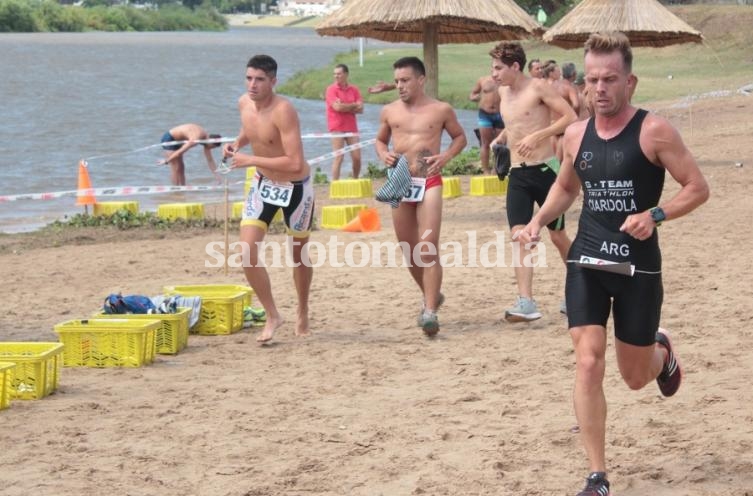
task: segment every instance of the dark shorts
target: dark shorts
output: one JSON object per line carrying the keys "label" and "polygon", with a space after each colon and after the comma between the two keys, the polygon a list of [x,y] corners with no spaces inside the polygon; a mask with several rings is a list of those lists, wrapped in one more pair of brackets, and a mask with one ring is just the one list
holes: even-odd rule
{"label": "dark shorts", "polygon": [[[168,132],[164,133],[161,139],[161,143],[165,143],[169,142],[178,141]],[[173,151],[177,150],[181,148],[181,144],[174,144],[170,145],[164,145],[161,147],[165,150]]]}
{"label": "dark shorts", "polygon": [[479,108],[478,113],[477,123],[480,128],[489,128],[504,129],[504,124],[502,116],[499,112],[495,113],[489,113]]}
{"label": "dark shorts", "polygon": [[[556,172],[547,164],[537,164],[512,168],[509,175],[506,199],[506,207],[509,226],[526,225],[530,222],[533,216],[534,202],[540,207],[544,202],[547,195],[557,176]],[[551,230],[563,230],[565,226],[564,214],[546,226]]]}
{"label": "dark shorts", "polygon": [[288,234],[296,238],[306,238],[310,233],[313,221],[314,203],[314,195],[313,182],[310,177],[300,181],[293,181],[285,183],[269,183],[273,186],[277,184],[292,186],[292,192],[288,205],[283,207],[269,203],[263,197],[264,193],[261,187],[264,176],[257,172],[252,183],[242,214],[241,226],[256,226],[266,230],[272,221],[278,210],[282,209]]}
{"label": "dark shorts", "polygon": [[570,328],[591,325],[606,326],[610,311],[613,311],[613,319],[616,338],[623,342],[637,346],[650,346],[654,344],[660,320],[663,297],[663,287],[661,273],[650,274],[637,272],[631,277],[578,266],[571,262],[567,264],[566,297],[568,324]]}

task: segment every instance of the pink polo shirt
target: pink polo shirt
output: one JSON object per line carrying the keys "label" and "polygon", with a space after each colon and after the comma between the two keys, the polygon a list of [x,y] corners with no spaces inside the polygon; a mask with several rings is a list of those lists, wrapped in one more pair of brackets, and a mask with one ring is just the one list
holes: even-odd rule
{"label": "pink polo shirt", "polygon": [[332,103],[339,99],[341,103],[352,103],[361,102],[362,98],[359,89],[355,86],[350,84],[342,89],[336,82],[327,87],[325,98],[328,129],[331,132],[358,132],[356,114],[349,112],[341,112],[335,111],[332,107]]}

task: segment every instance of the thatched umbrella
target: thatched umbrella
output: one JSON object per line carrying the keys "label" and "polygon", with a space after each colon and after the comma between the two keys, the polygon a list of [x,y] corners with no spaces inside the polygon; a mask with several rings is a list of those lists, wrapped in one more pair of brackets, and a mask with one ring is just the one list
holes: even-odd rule
{"label": "thatched umbrella", "polygon": [[656,0],[583,0],[557,23],[544,34],[543,39],[547,43],[564,48],[581,48],[591,33],[603,31],[622,31],[629,39],[632,46],[643,46],[658,47],[689,42],[702,42],[703,38],[700,32],[696,30],[670,12]]}
{"label": "thatched umbrella", "polygon": [[365,37],[391,42],[404,42],[423,43],[425,65],[427,72],[426,93],[436,97],[438,92],[438,44],[457,43],[484,43],[494,41],[522,39],[541,35],[544,29],[512,0],[347,0],[344,6],[322,20],[316,28],[317,33],[324,36]]}

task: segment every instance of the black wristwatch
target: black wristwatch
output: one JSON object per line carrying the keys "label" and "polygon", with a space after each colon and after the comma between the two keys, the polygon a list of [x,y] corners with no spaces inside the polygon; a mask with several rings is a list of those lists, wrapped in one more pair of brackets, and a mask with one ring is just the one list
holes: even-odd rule
{"label": "black wristwatch", "polygon": [[661,207],[656,206],[649,210],[652,219],[655,223],[658,227],[666,218],[665,213]]}

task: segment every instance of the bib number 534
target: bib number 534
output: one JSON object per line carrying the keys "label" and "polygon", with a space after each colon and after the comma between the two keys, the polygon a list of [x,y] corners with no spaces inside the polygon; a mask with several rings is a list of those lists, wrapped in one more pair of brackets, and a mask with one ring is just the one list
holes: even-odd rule
{"label": "bib number 534", "polygon": [[293,186],[289,185],[262,181],[259,193],[264,202],[274,205],[285,207],[289,205],[292,197]]}

